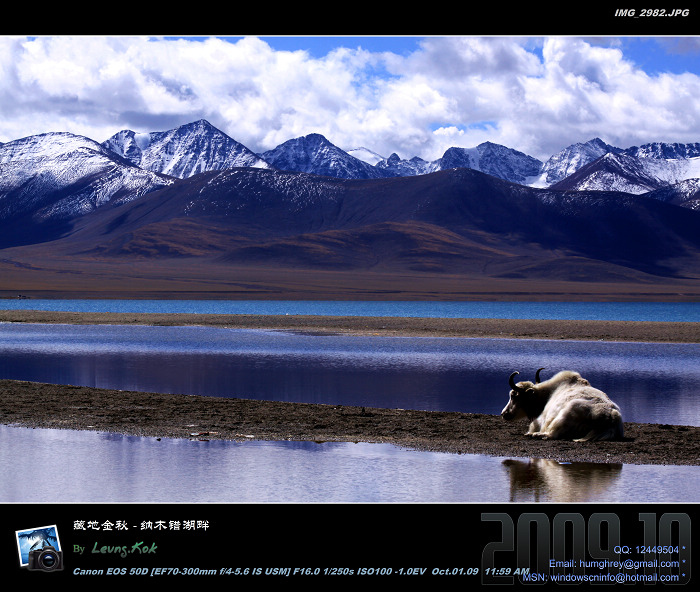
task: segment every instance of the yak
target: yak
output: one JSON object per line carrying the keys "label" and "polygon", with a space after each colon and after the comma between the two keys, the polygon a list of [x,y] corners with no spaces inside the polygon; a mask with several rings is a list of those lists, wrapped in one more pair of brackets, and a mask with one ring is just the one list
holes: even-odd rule
{"label": "yak", "polygon": [[515,420],[525,418],[530,420],[529,430],[525,435],[532,438],[573,440],[578,442],[604,440],[621,440],[624,434],[622,417],[620,409],[605,393],[591,386],[589,382],[577,372],[567,370],[559,372],[545,382],[540,382],[540,372],[545,368],[539,368],[536,373],[535,382],[527,381],[515,383],[514,379],[519,372],[513,372],[509,378],[510,391],[508,403],[501,413],[504,420]]}

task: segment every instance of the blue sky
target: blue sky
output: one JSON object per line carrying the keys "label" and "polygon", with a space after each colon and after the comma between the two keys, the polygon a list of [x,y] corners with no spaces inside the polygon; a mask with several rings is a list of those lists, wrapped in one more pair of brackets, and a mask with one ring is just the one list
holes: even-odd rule
{"label": "blue sky", "polygon": [[[623,37],[617,38],[609,37],[588,40],[601,46],[611,45],[620,45],[627,57],[651,74],[667,71],[678,74],[684,72],[700,73],[700,38],[652,37]],[[417,50],[423,37],[397,35],[388,37],[372,36],[349,37],[345,36],[261,36],[260,38],[277,50],[295,51],[300,50],[308,51],[314,57],[321,58],[338,47],[346,47],[352,49],[359,47],[372,52],[392,52],[402,55],[407,55]]]}
{"label": "blue sky", "polygon": [[395,152],[404,158],[436,159],[450,146],[473,147],[486,140],[502,144],[542,159],[573,143],[598,137],[623,148],[652,141],[700,142],[700,37],[509,37],[505,36],[361,37],[189,37],[66,36],[0,37],[0,143],[47,131],[68,131],[102,141],[124,128],[140,132],[161,131],[203,118],[258,153],[298,136],[319,132],[344,150],[364,146],[386,157]]}
{"label": "blue sky", "polygon": [[[351,49],[361,48],[373,52],[392,52],[402,55],[406,55],[418,49],[420,41],[424,37],[397,35],[389,36],[334,36],[312,35],[305,36],[283,35],[262,35],[257,37],[262,40],[278,51],[306,51],[315,58],[322,58],[339,47],[345,47]],[[219,37],[234,44],[244,37]],[[183,38],[204,41],[207,37],[169,37],[169,39]]]}
{"label": "blue sky", "polygon": [[662,72],[667,72],[678,74],[690,72],[700,76],[700,38],[666,38],[631,37],[620,39],[620,43],[625,55],[648,74],[658,74]]}
{"label": "blue sky", "polygon": [[284,36],[261,36],[260,38],[278,50],[294,51],[301,49],[307,51],[316,58],[321,58],[338,47],[346,47],[352,49],[359,47],[372,52],[392,52],[401,55],[406,55],[418,49],[421,37],[396,35],[387,37],[373,36],[360,36],[356,37],[340,36],[308,36],[304,37]]}

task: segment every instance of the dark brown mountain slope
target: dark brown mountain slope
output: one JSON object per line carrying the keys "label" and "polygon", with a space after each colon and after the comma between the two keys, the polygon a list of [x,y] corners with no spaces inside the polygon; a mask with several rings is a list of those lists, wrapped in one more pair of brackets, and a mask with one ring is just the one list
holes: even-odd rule
{"label": "dark brown mountain slope", "polygon": [[[532,293],[541,289],[536,282],[619,283],[642,286],[658,284],[697,286],[700,274],[700,212],[629,194],[602,192],[570,192],[532,189],[509,183],[469,169],[455,169],[422,176],[372,180],[350,181],[296,173],[254,169],[234,169],[197,175],[118,206],[107,205],[72,221],[62,237],[55,241],[0,251],[0,255],[15,272],[27,278],[31,267],[68,272],[86,277],[122,277],[157,278],[173,287],[173,268],[184,283],[190,282],[230,290],[238,269],[254,284],[278,270],[348,274],[340,281],[345,287],[355,274],[406,274],[401,291],[420,277],[453,275],[453,285],[488,281],[499,290],[529,281]],[[324,279],[326,290],[335,282]]]}

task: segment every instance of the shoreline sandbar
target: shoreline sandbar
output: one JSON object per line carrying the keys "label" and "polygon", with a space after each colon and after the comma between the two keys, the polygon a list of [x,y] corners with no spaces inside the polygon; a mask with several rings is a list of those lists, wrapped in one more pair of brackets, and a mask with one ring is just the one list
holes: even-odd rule
{"label": "shoreline sandbar", "polygon": [[151,438],[177,438],[244,441],[248,440],[386,443],[409,449],[462,454],[476,454],[512,458],[548,458],[563,462],[683,465],[700,465],[700,427],[653,424],[625,423],[625,440],[610,442],[581,442],[533,440],[524,436],[526,422],[506,422],[499,416],[480,414],[269,401],[190,395],[153,393],[9,380],[0,380],[0,423],[13,426],[111,432]]}
{"label": "shoreline sandbar", "polygon": [[102,313],[26,310],[0,310],[0,322],[21,323],[104,324],[133,324],[162,326],[195,325],[233,328],[336,333],[444,337],[459,337],[518,338],[560,340],[633,341],[672,343],[700,343],[700,322],[673,322],[529,319],[390,317],[302,315],[202,314],[174,313]]}

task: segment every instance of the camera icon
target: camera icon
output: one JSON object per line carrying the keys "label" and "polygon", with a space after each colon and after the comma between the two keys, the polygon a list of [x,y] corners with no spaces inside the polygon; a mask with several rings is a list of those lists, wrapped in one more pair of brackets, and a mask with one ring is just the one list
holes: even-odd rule
{"label": "camera icon", "polygon": [[15,536],[20,567],[35,571],[43,571],[48,572],[64,570],[62,547],[59,538],[56,524],[35,528],[31,528],[15,531]]}
{"label": "camera icon", "polygon": [[62,552],[49,545],[42,548],[29,551],[28,557],[27,570],[55,571],[59,571],[63,569],[63,556]]}

